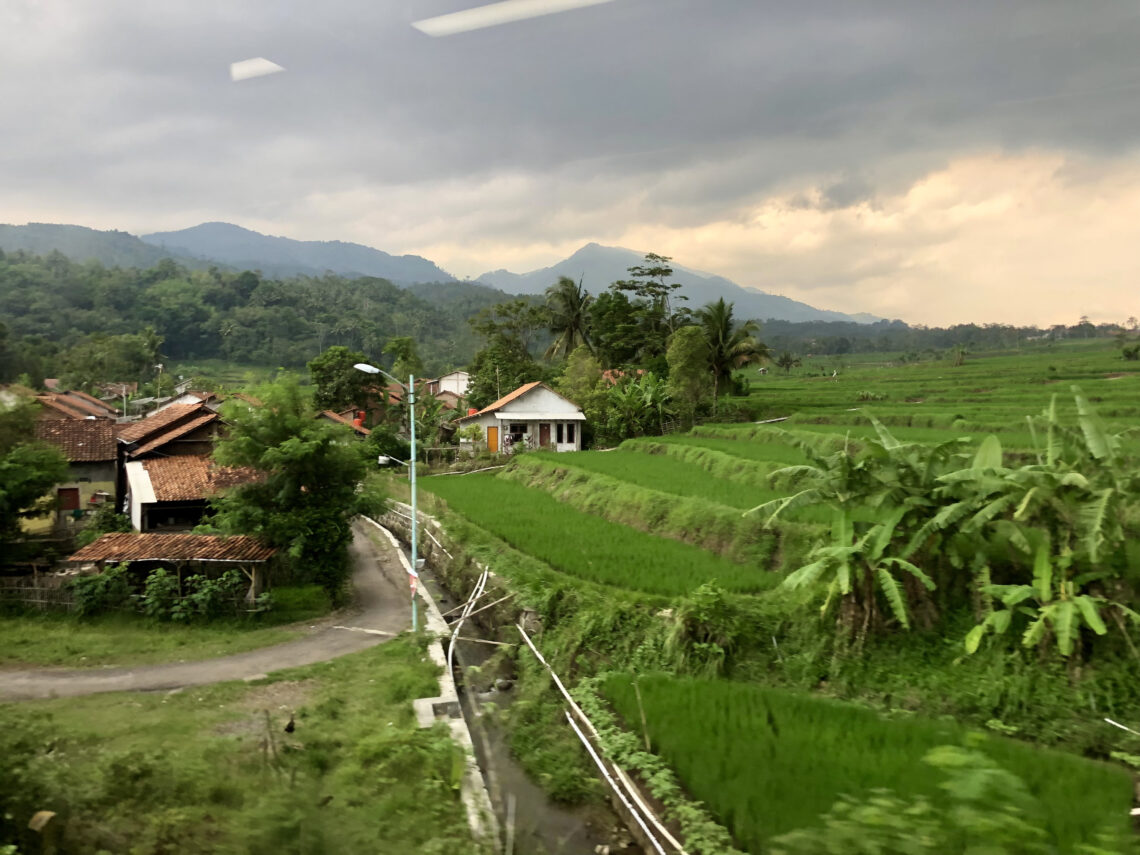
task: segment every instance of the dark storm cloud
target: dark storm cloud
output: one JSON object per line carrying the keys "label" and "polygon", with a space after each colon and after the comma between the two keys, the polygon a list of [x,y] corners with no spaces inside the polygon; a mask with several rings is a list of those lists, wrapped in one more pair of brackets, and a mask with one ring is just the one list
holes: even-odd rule
{"label": "dark storm cloud", "polygon": [[[112,197],[141,219],[159,212],[213,208],[236,219],[252,211],[292,210],[309,194],[480,180],[499,173],[535,176],[536,185],[560,194],[544,203],[561,207],[593,204],[601,194],[638,194],[665,222],[692,222],[801,179],[820,182],[822,205],[843,206],[871,198],[885,186],[900,186],[956,153],[987,146],[1050,146],[1111,155],[1135,146],[1140,130],[1140,61],[1134,60],[1140,25],[1136,13],[1121,3],[782,3],[745,0],[629,0],[443,39],[430,39],[408,26],[412,20],[471,6],[470,0],[410,0],[404,3],[147,0],[16,2],[0,30],[0,88],[5,146],[0,156],[0,186],[7,192],[70,202]],[[288,68],[287,73],[233,85],[227,75],[229,62],[262,55]]]}

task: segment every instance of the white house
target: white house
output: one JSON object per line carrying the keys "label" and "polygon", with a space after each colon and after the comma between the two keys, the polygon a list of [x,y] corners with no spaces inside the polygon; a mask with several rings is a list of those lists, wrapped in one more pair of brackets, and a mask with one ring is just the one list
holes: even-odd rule
{"label": "white house", "polygon": [[449,392],[460,398],[465,398],[470,382],[470,376],[468,372],[459,370],[451,372],[433,380],[427,382],[429,395],[437,396],[443,392]]}
{"label": "white house", "polygon": [[559,452],[580,450],[582,446],[581,429],[586,419],[581,409],[575,404],[540,382],[532,382],[518,388],[476,413],[459,419],[462,428],[477,424],[482,427],[488,450],[509,453],[516,447],[552,449]]}

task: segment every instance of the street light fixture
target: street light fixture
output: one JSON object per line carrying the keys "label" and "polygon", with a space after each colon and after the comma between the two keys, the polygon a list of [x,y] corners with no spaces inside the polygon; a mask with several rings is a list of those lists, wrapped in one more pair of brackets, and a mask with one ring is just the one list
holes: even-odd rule
{"label": "street light fixture", "polygon": [[353,368],[371,375],[383,375],[403,389],[407,397],[409,408],[410,452],[411,457],[409,464],[412,517],[411,524],[411,542],[412,564],[411,572],[412,624],[413,633],[418,630],[416,591],[420,562],[418,557],[417,540],[418,515],[417,511],[416,456],[414,375],[410,375],[406,386],[386,371],[367,363],[356,363]]}

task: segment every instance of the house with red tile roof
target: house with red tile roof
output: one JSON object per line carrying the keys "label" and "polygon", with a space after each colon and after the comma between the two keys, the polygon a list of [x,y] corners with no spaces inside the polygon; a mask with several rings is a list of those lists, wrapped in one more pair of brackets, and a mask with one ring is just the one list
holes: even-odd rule
{"label": "house with red tile roof", "polygon": [[517,448],[542,448],[557,451],[581,451],[582,444],[581,429],[587,419],[579,406],[541,382],[532,382],[519,387],[476,413],[458,419],[461,428],[476,425],[482,426],[488,450],[498,453],[510,453]]}
{"label": "house with red tile roof", "polygon": [[116,419],[119,414],[115,408],[84,392],[74,390],[63,392],[51,392],[35,397],[42,407],[38,418],[42,420],[63,419]]}
{"label": "house with red tile roof", "polygon": [[223,427],[220,416],[202,403],[173,405],[136,422],[119,426],[117,438],[118,460],[117,493],[120,498],[120,510],[126,513],[128,486],[126,472],[127,464],[134,461],[181,456],[208,456],[212,454],[215,441]]}
{"label": "house with red tile roof", "polygon": [[41,533],[56,528],[80,527],[86,515],[104,503],[114,501],[116,494],[116,454],[115,423],[107,419],[81,419],[60,418],[38,420],[34,426],[34,436],[39,441],[57,448],[67,458],[69,465],[68,479],[55,487],[56,511],[51,515],[28,519],[23,529],[31,533]]}
{"label": "house with red tile roof", "polygon": [[127,461],[125,465],[127,488],[124,512],[129,516],[133,528],[138,531],[187,531],[200,523],[206,510],[209,499],[227,488],[257,481],[263,477],[258,471],[244,467],[221,467],[209,455],[178,455],[169,457],[156,456],[145,459]]}

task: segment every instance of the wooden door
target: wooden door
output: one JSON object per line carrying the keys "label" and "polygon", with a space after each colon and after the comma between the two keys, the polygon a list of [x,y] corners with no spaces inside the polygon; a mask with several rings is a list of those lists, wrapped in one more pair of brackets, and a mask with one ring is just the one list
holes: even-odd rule
{"label": "wooden door", "polygon": [[492,452],[497,452],[499,449],[499,430],[498,426],[489,426],[486,431],[487,435],[488,450]]}
{"label": "wooden door", "polygon": [[539,443],[540,447],[548,447],[550,444],[551,434],[550,423],[540,423],[539,428]]}

